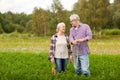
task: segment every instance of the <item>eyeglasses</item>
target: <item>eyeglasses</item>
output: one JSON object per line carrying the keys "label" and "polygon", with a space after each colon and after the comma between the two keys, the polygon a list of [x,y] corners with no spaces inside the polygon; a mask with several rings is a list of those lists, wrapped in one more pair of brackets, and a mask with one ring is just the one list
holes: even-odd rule
{"label": "eyeglasses", "polygon": [[72,20],[70,20],[70,22],[77,21],[74,19]]}

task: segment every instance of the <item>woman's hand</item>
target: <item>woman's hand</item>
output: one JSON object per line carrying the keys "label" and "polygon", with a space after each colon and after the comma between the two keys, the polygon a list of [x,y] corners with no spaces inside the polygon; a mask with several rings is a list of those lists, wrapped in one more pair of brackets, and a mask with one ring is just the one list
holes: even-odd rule
{"label": "woman's hand", "polygon": [[51,63],[54,63],[54,58],[51,58]]}
{"label": "woman's hand", "polygon": [[72,55],[70,55],[70,63],[72,63],[73,62]]}

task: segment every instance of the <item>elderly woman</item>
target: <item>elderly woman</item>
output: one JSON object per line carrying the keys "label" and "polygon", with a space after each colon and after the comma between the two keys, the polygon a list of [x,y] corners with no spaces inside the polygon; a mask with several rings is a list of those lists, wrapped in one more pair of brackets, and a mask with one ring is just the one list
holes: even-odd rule
{"label": "elderly woman", "polygon": [[65,33],[65,24],[62,22],[57,25],[57,30],[56,28],[57,33],[53,35],[51,39],[50,52],[50,59],[53,64],[55,61],[56,67],[58,72],[64,72],[66,69],[68,59],[69,55],[71,58],[72,54],[71,56],[71,50],[69,42],[69,38],[68,37]]}

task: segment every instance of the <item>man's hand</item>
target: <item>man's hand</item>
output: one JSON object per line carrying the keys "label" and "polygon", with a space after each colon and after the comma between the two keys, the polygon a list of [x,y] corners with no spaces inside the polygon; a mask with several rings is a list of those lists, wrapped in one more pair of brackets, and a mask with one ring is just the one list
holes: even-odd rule
{"label": "man's hand", "polygon": [[86,41],[86,38],[84,38],[76,40],[76,42],[82,42]]}
{"label": "man's hand", "polygon": [[74,45],[80,42],[83,42],[87,40],[86,38],[81,38],[83,39],[78,39],[73,41],[72,44]]}
{"label": "man's hand", "polygon": [[79,41],[75,40],[71,43],[74,45],[78,43],[77,42]]}

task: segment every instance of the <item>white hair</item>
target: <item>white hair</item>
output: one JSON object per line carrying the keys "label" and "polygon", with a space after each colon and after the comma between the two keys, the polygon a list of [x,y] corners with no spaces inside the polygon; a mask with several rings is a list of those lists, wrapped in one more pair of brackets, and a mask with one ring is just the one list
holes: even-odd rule
{"label": "white hair", "polygon": [[63,26],[65,27],[65,23],[63,22],[57,24],[56,32],[58,32],[60,27]]}
{"label": "white hair", "polygon": [[80,20],[80,19],[79,15],[76,14],[72,14],[70,17],[70,21],[75,20]]}

